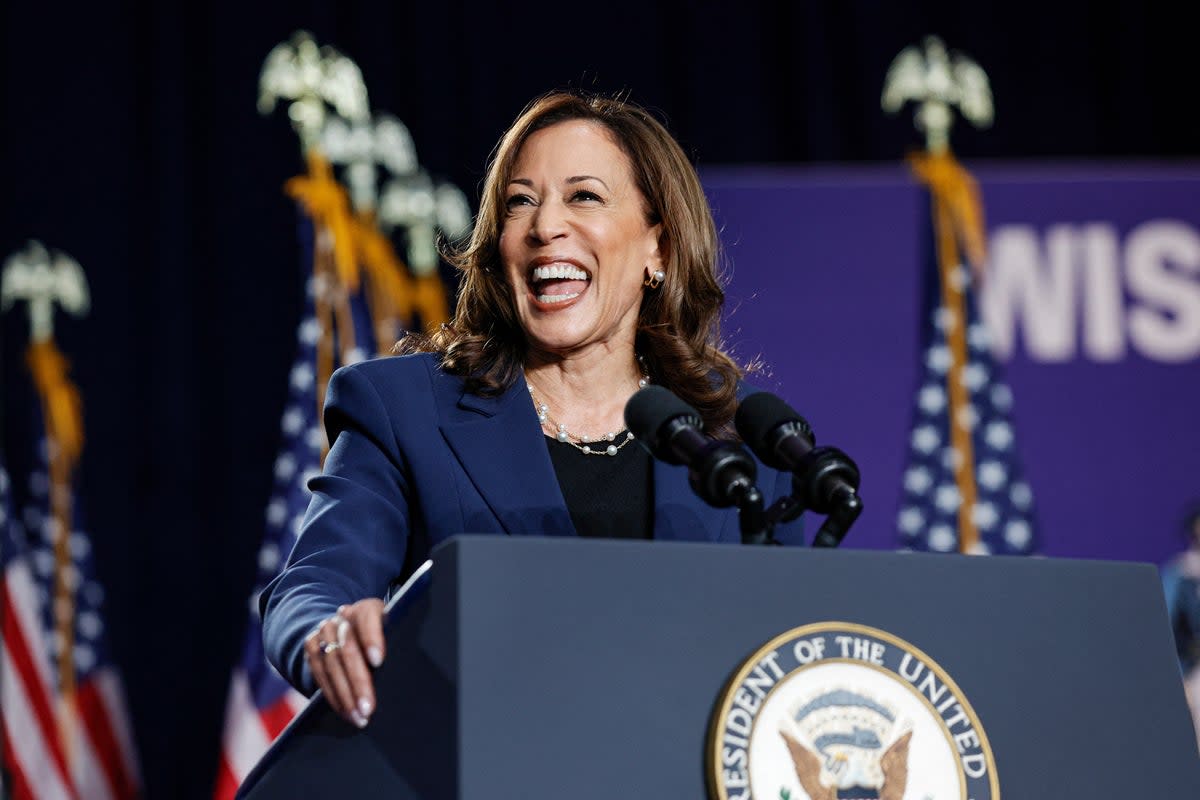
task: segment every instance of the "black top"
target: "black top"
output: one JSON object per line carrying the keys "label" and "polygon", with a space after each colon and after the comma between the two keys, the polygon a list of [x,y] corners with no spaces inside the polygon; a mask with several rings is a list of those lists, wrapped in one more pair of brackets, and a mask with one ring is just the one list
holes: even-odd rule
{"label": "black top", "polygon": [[[580,537],[652,539],[653,521],[651,457],[635,440],[625,444],[614,456],[586,454],[571,445],[546,436],[547,446],[572,521]],[[604,451],[610,442],[591,443],[593,449]],[[623,442],[624,433],[617,437],[617,443]]]}

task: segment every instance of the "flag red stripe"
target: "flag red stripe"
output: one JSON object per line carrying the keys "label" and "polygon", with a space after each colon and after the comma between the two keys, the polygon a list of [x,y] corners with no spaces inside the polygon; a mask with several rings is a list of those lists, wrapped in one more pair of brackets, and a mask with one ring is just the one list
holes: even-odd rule
{"label": "flag red stripe", "polygon": [[239,779],[235,776],[232,765],[224,755],[221,759],[214,795],[214,800],[233,800],[240,783]]}
{"label": "flag red stripe", "polygon": [[259,716],[271,742],[282,732],[295,716],[286,694],[272,704],[260,710]]}
{"label": "flag red stripe", "polygon": [[69,775],[61,745],[59,733],[49,699],[41,684],[23,633],[18,623],[15,605],[10,595],[8,581],[3,581],[3,608],[0,612],[0,637],[14,664],[16,671],[24,686],[41,735],[59,773],[64,776]]}
{"label": "flag red stripe", "polygon": [[126,769],[127,760],[111,727],[110,714],[114,712],[106,707],[96,680],[88,680],[76,694],[80,716],[115,798],[135,798],[138,793],[136,782]]}

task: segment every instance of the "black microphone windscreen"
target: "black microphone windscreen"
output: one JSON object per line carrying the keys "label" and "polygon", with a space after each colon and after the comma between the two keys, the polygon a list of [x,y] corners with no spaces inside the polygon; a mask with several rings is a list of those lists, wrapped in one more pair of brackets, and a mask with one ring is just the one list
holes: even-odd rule
{"label": "black microphone windscreen", "polygon": [[626,405],[624,413],[626,424],[635,437],[653,451],[659,448],[659,435],[664,425],[668,420],[681,416],[690,416],[695,418],[699,424],[700,416],[697,411],[670,391],[660,386],[650,385],[641,389],[633,395]]}
{"label": "black microphone windscreen", "polygon": [[774,453],[774,448],[777,443],[774,433],[780,425],[788,422],[796,423],[802,433],[809,441],[810,448],[814,437],[807,421],[778,396],[767,392],[758,392],[747,397],[740,403],[735,416],[735,426],[740,436],[764,462],[777,468],[788,468]]}

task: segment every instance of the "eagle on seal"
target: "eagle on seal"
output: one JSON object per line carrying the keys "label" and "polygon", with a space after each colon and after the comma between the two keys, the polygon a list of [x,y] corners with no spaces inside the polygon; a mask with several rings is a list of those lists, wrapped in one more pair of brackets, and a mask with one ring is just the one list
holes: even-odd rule
{"label": "eagle on seal", "polygon": [[898,738],[880,757],[880,767],[884,777],[883,785],[876,792],[873,788],[857,786],[840,789],[836,786],[824,786],[820,780],[823,764],[822,757],[807,747],[786,731],[780,731],[790,754],[796,774],[802,788],[812,800],[841,800],[845,798],[855,798],[859,800],[902,800],[907,785],[909,744],[912,736],[911,729]]}

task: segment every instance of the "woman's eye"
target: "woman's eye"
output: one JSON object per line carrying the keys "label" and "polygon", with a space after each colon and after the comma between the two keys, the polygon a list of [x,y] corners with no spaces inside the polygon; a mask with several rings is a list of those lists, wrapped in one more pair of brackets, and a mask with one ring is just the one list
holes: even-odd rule
{"label": "woman's eye", "polygon": [[586,190],[577,190],[572,196],[572,200],[583,201],[600,201],[601,199],[598,195],[593,192]]}
{"label": "woman's eye", "polygon": [[508,197],[505,201],[505,207],[510,210],[520,206],[532,205],[533,200],[527,195],[521,194],[517,194]]}

